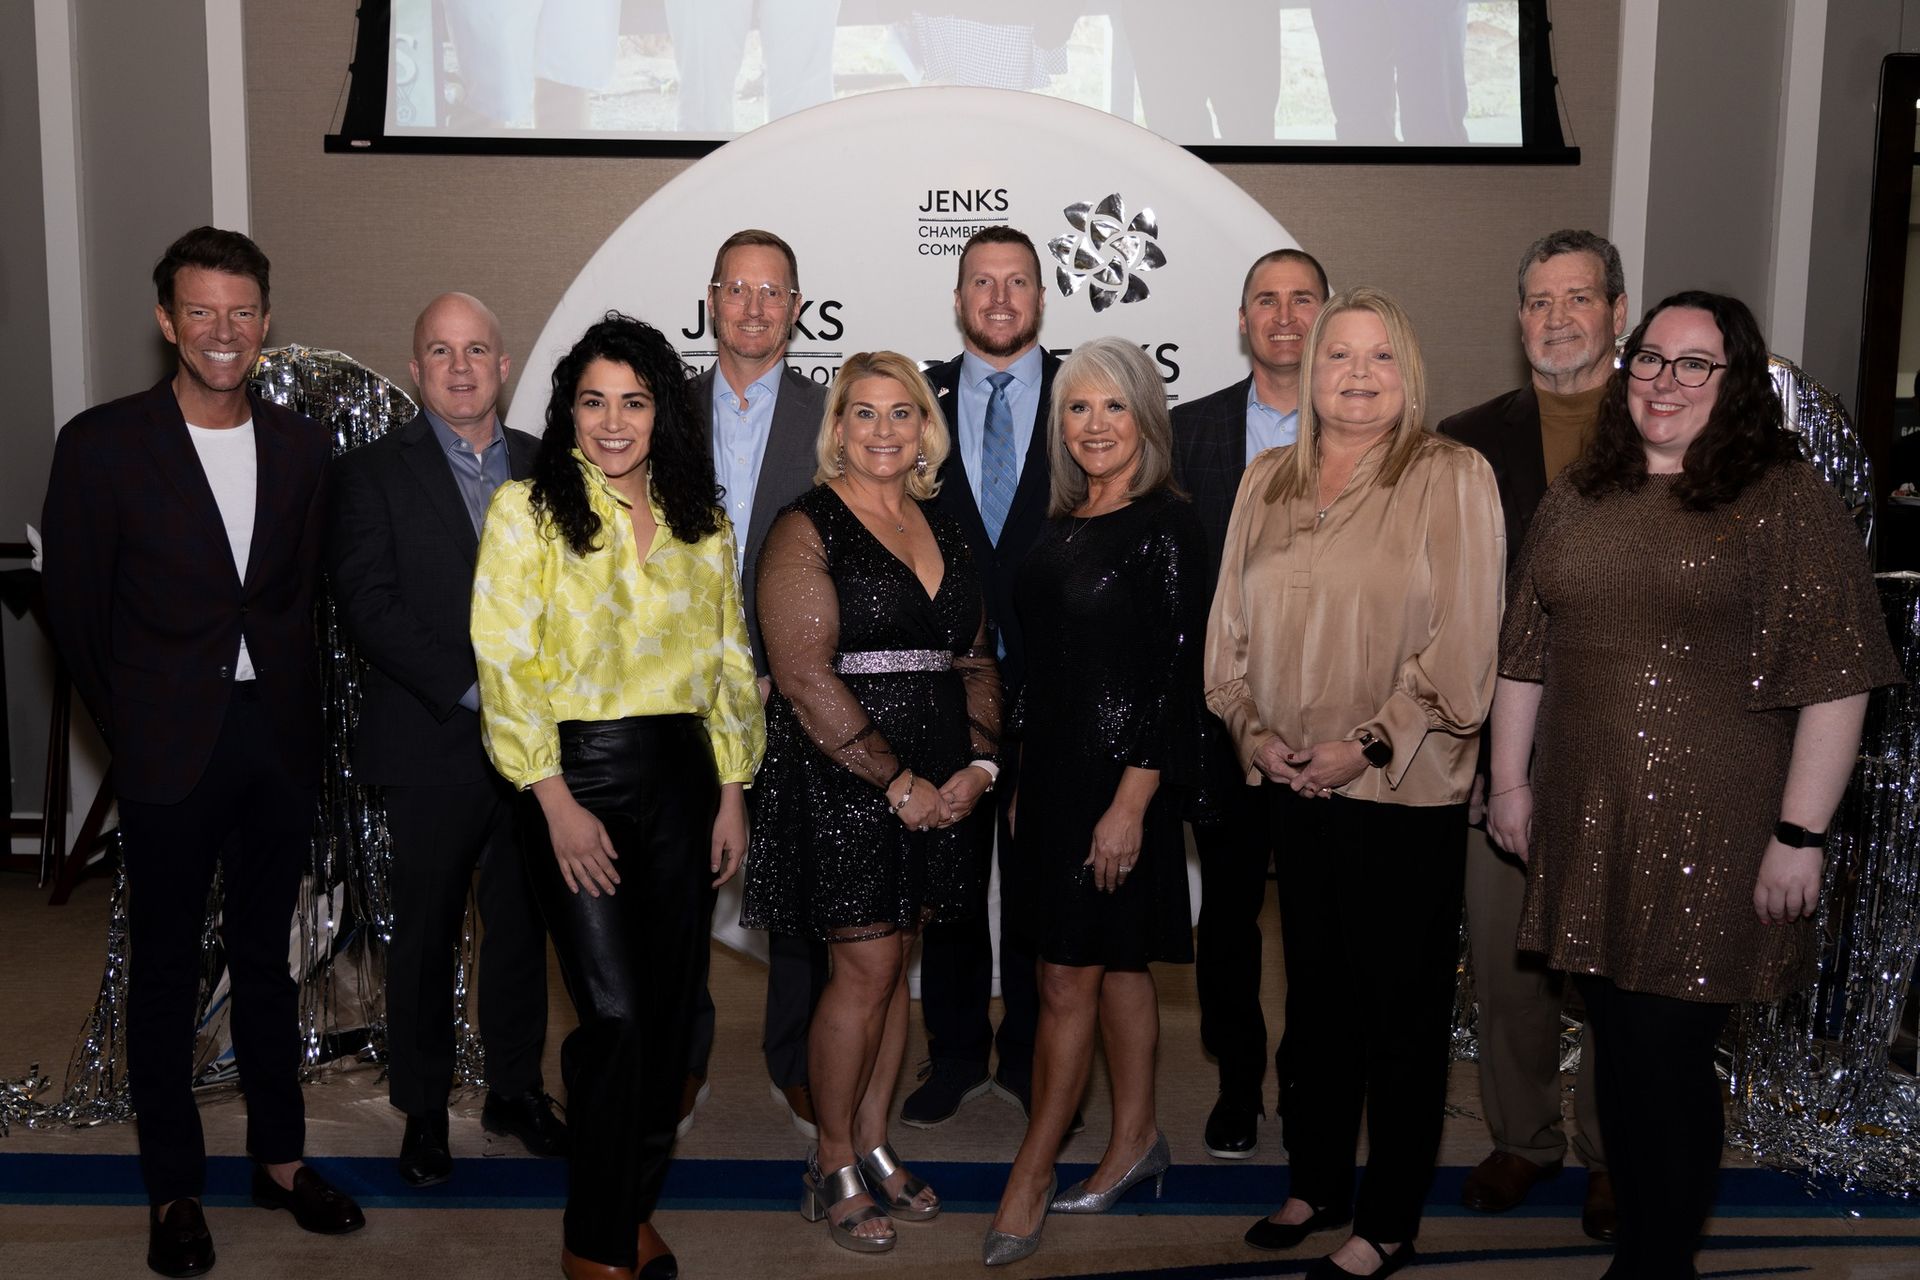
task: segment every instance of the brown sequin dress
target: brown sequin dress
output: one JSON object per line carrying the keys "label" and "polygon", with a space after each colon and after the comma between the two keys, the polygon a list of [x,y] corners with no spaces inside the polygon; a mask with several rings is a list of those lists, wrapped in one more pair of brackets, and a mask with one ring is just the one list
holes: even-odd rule
{"label": "brown sequin dress", "polygon": [[1716,1003],[1774,999],[1806,984],[1814,961],[1812,922],[1767,926],[1751,905],[1755,878],[1777,820],[1799,709],[1901,681],[1861,543],[1837,496],[1810,465],[1796,461],[1768,472],[1734,502],[1709,512],[1684,511],[1671,496],[1673,476],[1653,476],[1636,492],[1585,499],[1562,479],[1541,503],[1513,576],[1501,647],[1501,675],[1544,684],[1535,737],[1532,855],[1519,943],[1564,971],[1605,976],[1627,990]]}

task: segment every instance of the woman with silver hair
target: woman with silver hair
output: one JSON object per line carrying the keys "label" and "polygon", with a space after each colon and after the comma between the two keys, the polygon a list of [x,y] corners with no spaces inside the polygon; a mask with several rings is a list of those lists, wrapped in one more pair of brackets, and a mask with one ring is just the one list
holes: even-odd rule
{"label": "woman with silver hair", "polygon": [[[1201,754],[1200,650],[1208,595],[1206,547],[1198,517],[1171,481],[1171,429],[1162,381],[1139,346],[1106,336],[1075,350],[1055,379],[1048,430],[1052,481],[1050,521],[1015,579],[1015,604],[1029,638],[1030,672],[1020,702],[1025,746],[1014,827],[1024,891],[1006,897],[1026,910],[1007,927],[1021,930],[1041,962],[1041,995],[1030,1123],[983,1247],[987,1266],[1013,1262],[1036,1251],[1046,1212],[1101,1213],[1140,1181],[1163,1178],[1171,1159],[1155,1113],[1154,1064],[1158,1035],[1157,999],[1149,964],[1193,962],[1180,794]],[[1092,1176],[1055,1197],[1054,1161],[1087,1083],[1097,1026],[1112,1077],[1113,1119],[1109,1145]]]}

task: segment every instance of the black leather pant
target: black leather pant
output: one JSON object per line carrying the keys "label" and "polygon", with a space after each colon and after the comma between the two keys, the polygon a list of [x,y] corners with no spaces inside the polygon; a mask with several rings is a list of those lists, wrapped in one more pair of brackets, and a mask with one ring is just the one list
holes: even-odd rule
{"label": "black leather pant", "polygon": [[710,840],[720,790],[706,733],[699,718],[685,714],[559,725],[563,776],[574,798],[603,822],[617,855],[618,891],[597,897],[569,891],[555,861],[542,813],[530,794],[522,800],[522,850],[580,1024],[562,1046],[562,1067],[573,1147],[565,1222],[565,1245],[577,1257],[613,1266],[635,1266],[637,1228],[652,1216],[670,1159],[711,899]]}

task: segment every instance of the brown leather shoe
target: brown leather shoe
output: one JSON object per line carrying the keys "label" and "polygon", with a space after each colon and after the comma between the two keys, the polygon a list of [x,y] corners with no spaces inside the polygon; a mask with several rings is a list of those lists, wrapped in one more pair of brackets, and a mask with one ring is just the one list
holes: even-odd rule
{"label": "brown leather shoe", "polygon": [[561,1258],[562,1274],[569,1280],[635,1280],[635,1272],[630,1268],[606,1264],[580,1258],[563,1247]]}
{"label": "brown leather shoe", "polygon": [[1585,1234],[1598,1241],[1611,1242],[1617,1238],[1617,1214],[1610,1173],[1590,1170],[1582,1215],[1582,1227]]}
{"label": "brown leather shoe", "polygon": [[784,1087],[770,1082],[770,1089],[774,1100],[784,1106],[795,1129],[803,1136],[811,1140],[818,1140],[817,1119],[811,1097],[809,1084],[803,1083]]}
{"label": "brown leather shoe", "polygon": [[1461,1202],[1465,1207],[1482,1212],[1497,1213],[1508,1211],[1523,1202],[1534,1185],[1558,1176],[1562,1168],[1561,1160],[1541,1166],[1523,1157],[1496,1150],[1471,1171],[1463,1184]]}
{"label": "brown leather shoe", "polygon": [[640,1224],[637,1235],[637,1261],[635,1271],[636,1280],[678,1280],[677,1260],[651,1222]]}

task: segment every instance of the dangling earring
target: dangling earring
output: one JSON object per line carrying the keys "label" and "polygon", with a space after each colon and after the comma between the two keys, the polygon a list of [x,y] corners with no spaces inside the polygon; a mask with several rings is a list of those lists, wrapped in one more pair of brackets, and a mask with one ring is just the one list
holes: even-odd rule
{"label": "dangling earring", "polygon": [[916,468],[917,472],[924,476],[927,469],[927,460],[923,450],[917,450],[916,463]]}
{"label": "dangling earring", "polygon": [[836,476],[844,474],[844,466],[845,450],[843,441],[836,441],[836,451],[834,459],[834,468]]}

